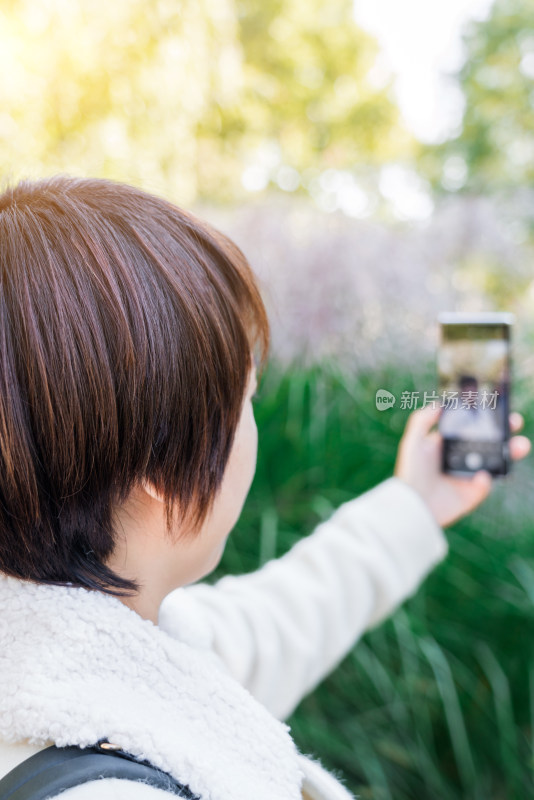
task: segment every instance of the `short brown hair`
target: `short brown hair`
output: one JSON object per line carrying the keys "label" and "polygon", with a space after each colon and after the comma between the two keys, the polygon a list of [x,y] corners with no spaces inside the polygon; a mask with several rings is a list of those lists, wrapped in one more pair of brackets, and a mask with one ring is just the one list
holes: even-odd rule
{"label": "short brown hair", "polygon": [[61,176],[35,182],[24,181],[0,194],[0,572],[41,583],[70,584],[117,594],[138,590],[137,583],[119,577],[104,563],[114,550],[113,508],[125,499],[137,481],[147,478],[164,495],[168,530],[177,504],[180,518],[198,526],[204,521],[221,483],[240,414],[255,347],[262,366],[267,354],[269,335],[266,314],[253,274],[242,252],[226,237],[169,202],[129,186],[109,181]]}

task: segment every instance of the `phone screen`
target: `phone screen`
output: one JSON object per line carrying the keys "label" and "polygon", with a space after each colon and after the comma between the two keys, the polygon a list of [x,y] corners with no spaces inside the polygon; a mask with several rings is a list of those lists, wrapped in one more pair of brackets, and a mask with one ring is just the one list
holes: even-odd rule
{"label": "phone screen", "polygon": [[442,467],[445,472],[460,474],[470,474],[483,468],[494,475],[503,475],[508,473],[510,467],[508,442],[510,437],[509,424],[510,364],[510,324],[497,322],[441,322],[441,344],[438,355],[438,369],[442,411],[439,422],[439,429],[443,438]]}

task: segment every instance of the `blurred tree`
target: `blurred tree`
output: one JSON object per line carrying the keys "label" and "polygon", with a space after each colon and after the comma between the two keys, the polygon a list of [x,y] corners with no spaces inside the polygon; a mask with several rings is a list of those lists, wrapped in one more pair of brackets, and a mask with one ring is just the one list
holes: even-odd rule
{"label": "blurred tree", "polygon": [[[244,180],[256,189],[270,183],[292,192],[300,185],[308,189],[321,171],[375,165],[407,154],[412,140],[400,125],[398,109],[391,98],[391,77],[381,68],[375,41],[356,26],[350,0],[236,0],[243,60],[242,89],[235,104],[212,103],[199,129],[201,140],[207,138],[206,150],[233,167],[234,172],[245,169]],[[223,167],[211,169],[211,160],[206,158],[210,169],[203,172],[202,185],[210,197],[217,193],[216,181]]]}
{"label": "blurred tree", "polygon": [[466,56],[465,65],[457,77],[465,98],[465,109],[461,130],[455,138],[435,148],[426,148],[421,159],[421,169],[433,179],[435,185],[448,191],[468,189],[479,193],[531,185],[534,174],[534,46],[534,0],[497,0],[486,20],[469,24],[464,37]]}
{"label": "blurred tree", "polygon": [[[389,96],[389,77],[379,73],[374,42],[353,24],[351,0],[154,0],[94,0],[90,5],[62,0],[3,0],[0,12],[0,65],[4,79],[0,84],[0,172],[12,177],[61,171],[99,175],[134,182],[188,204],[197,198],[235,199],[247,189],[271,182],[288,191],[309,183],[326,168],[344,169],[393,157],[411,144],[408,135],[402,133],[396,108]],[[251,167],[254,171],[242,185],[243,176]]]}
{"label": "blurred tree", "polygon": [[89,4],[57,0],[4,2],[0,14],[0,64],[4,78],[0,84],[0,171],[15,176],[63,170],[127,180],[190,202],[198,195],[196,127],[215,92],[227,93],[237,86],[235,63],[239,67],[234,0],[94,0]]}

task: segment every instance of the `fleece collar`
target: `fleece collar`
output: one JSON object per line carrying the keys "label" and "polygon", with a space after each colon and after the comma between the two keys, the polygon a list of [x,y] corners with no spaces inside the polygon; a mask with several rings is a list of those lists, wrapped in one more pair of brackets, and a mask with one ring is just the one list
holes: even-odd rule
{"label": "fleece collar", "polygon": [[0,739],[12,743],[27,739],[40,746],[51,740],[60,746],[72,745],[89,746],[103,737],[120,744],[123,749],[164,769],[205,800],[300,800],[302,776],[299,766],[299,757],[286,726],[276,719],[225,671],[215,655],[192,644],[190,635],[179,640],[179,623],[168,633],[141,617],[113,596],[74,587],[36,584],[0,576]]}

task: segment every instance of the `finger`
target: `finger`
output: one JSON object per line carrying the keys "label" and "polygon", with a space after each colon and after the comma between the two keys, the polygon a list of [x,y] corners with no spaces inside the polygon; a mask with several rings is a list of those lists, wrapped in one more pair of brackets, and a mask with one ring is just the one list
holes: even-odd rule
{"label": "finger", "polygon": [[425,438],[425,442],[432,448],[440,446],[442,442],[442,437],[438,430],[429,432]]}
{"label": "finger", "polygon": [[441,409],[439,405],[434,405],[430,404],[413,412],[410,416],[407,423],[406,430],[409,431],[410,435],[416,438],[423,438],[431,429],[436,423],[440,415]]}
{"label": "finger", "polygon": [[522,415],[518,412],[513,412],[509,415],[509,419],[511,431],[515,433],[522,429],[524,424],[524,419]]}
{"label": "finger", "polygon": [[474,505],[477,505],[488,496],[491,490],[493,482],[491,474],[485,470],[481,470],[474,475],[471,482],[473,489],[475,490],[474,495],[474,500],[476,498]]}
{"label": "finger", "polygon": [[464,494],[467,498],[470,505],[468,510],[473,510],[490,494],[493,483],[493,479],[490,473],[485,470],[481,470],[476,473],[468,480],[464,482]]}
{"label": "finger", "polygon": [[519,460],[527,456],[531,450],[531,442],[526,436],[515,436],[510,439],[510,455],[513,460]]}
{"label": "finger", "polygon": [[458,496],[462,498],[462,516],[473,510],[484,501],[490,493],[493,483],[493,479],[489,472],[481,470],[469,478],[451,477],[451,485],[453,485]]}

